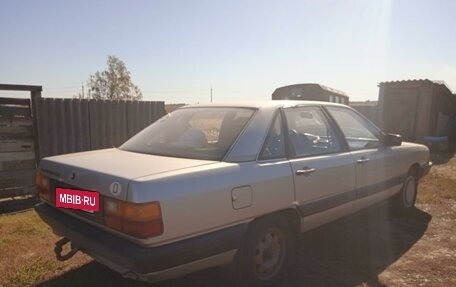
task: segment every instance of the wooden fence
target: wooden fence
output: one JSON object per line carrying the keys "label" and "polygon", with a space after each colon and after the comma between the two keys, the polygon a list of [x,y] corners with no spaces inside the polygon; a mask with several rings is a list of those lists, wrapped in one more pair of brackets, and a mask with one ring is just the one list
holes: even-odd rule
{"label": "wooden fence", "polygon": [[164,102],[136,101],[108,101],[42,98],[38,102],[37,116],[38,126],[39,153],[41,158],[54,155],[119,146],[129,138],[165,114]]}
{"label": "wooden fence", "polygon": [[32,99],[0,98],[0,199],[34,193],[34,177],[36,167],[42,157],[75,152],[107,148],[120,145],[129,138],[165,114],[164,102],[138,101],[107,101],[68,99],[41,98],[41,86],[10,85],[0,84],[0,90],[19,91],[29,91]]}
{"label": "wooden fence", "polygon": [[14,196],[18,194],[26,194],[34,192],[35,156],[34,144],[33,121],[31,115],[31,105],[29,99],[0,98],[0,198]]}

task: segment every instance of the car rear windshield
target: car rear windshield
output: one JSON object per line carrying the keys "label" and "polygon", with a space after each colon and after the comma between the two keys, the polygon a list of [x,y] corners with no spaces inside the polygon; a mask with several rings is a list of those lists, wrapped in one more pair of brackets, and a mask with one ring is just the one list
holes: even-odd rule
{"label": "car rear windshield", "polygon": [[221,161],[254,113],[254,109],[242,108],[186,108],[175,111],[163,117],[134,136],[122,145],[119,149],[135,152],[165,156]]}

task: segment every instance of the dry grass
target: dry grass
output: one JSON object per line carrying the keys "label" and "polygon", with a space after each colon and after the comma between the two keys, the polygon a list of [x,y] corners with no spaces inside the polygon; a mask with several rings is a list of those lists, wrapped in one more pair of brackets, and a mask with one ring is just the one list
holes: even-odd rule
{"label": "dry grass", "polygon": [[51,230],[38,216],[33,210],[30,210],[9,215],[0,215],[0,286],[28,286],[33,285],[42,280],[44,280],[68,270],[72,267],[77,267],[90,261],[90,259],[83,255],[79,255],[74,262],[66,262],[62,264],[56,260],[53,254],[53,243],[59,238],[53,234]]}
{"label": "dry grass", "polygon": [[[34,269],[35,261],[39,261],[42,259],[37,252],[36,247],[45,242],[49,236],[50,229],[42,223],[32,210],[27,212],[21,213],[9,216],[0,216],[0,232],[2,235],[0,239],[0,254],[3,254],[0,258],[0,282],[4,281],[2,277],[7,274],[14,278],[14,281],[23,283],[21,273],[31,273],[23,270],[30,270]],[[26,274],[22,277],[33,277]]]}
{"label": "dry grass", "polygon": [[416,201],[420,204],[441,204],[456,200],[456,157],[452,157],[448,162],[444,164],[436,165],[432,168],[429,174],[422,180],[419,193]]}
{"label": "dry grass", "polygon": [[[446,163],[434,167],[429,175],[422,181],[417,202],[417,209],[412,216],[401,218],[392,218],[385,208],[372,208],[359,215],[345,219],[307,234],[299,243],[296,267],[289,273],[283,286],[456,286],[456,195],[456,157]],[[69,261],[59,262],[54,258],[53,246],[58,237],[52,234],[51,229],[42,222],[33,210],[0,217],[0,286],[106,286],[146,286],[146,284],[122,278],[117,274],[83,254],[78,254]],[[156,285],[161,287],[170,286],[213,286],[226,287],[230,286],[228,281],[221,279],[222,272],[215,268]]]}

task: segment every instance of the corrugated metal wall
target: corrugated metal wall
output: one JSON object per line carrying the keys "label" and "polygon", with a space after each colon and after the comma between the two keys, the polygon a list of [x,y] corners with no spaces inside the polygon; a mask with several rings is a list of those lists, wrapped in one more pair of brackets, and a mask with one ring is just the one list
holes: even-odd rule
{"label": "corrugated metal wall", "polygon": [[90,150],[106,148],[119,145],[138,132],[165,114],[164,102],[138,101],[106,101],[71,99],[43,98],[39,100],[37,112],[40,157]]}

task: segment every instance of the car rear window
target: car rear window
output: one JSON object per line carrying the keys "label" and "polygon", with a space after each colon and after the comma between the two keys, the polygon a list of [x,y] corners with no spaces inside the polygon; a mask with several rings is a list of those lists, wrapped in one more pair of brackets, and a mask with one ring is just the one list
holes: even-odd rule
{"label": "car rear window", "polygon": [[167,115],[143,130],[123,144],[119,149],[130,151],[156,155],[198,159],[221,161],[254,113],[254,109],[242,108],[221,108],[203,107],[201,108],[187,108],[176,111]]}

